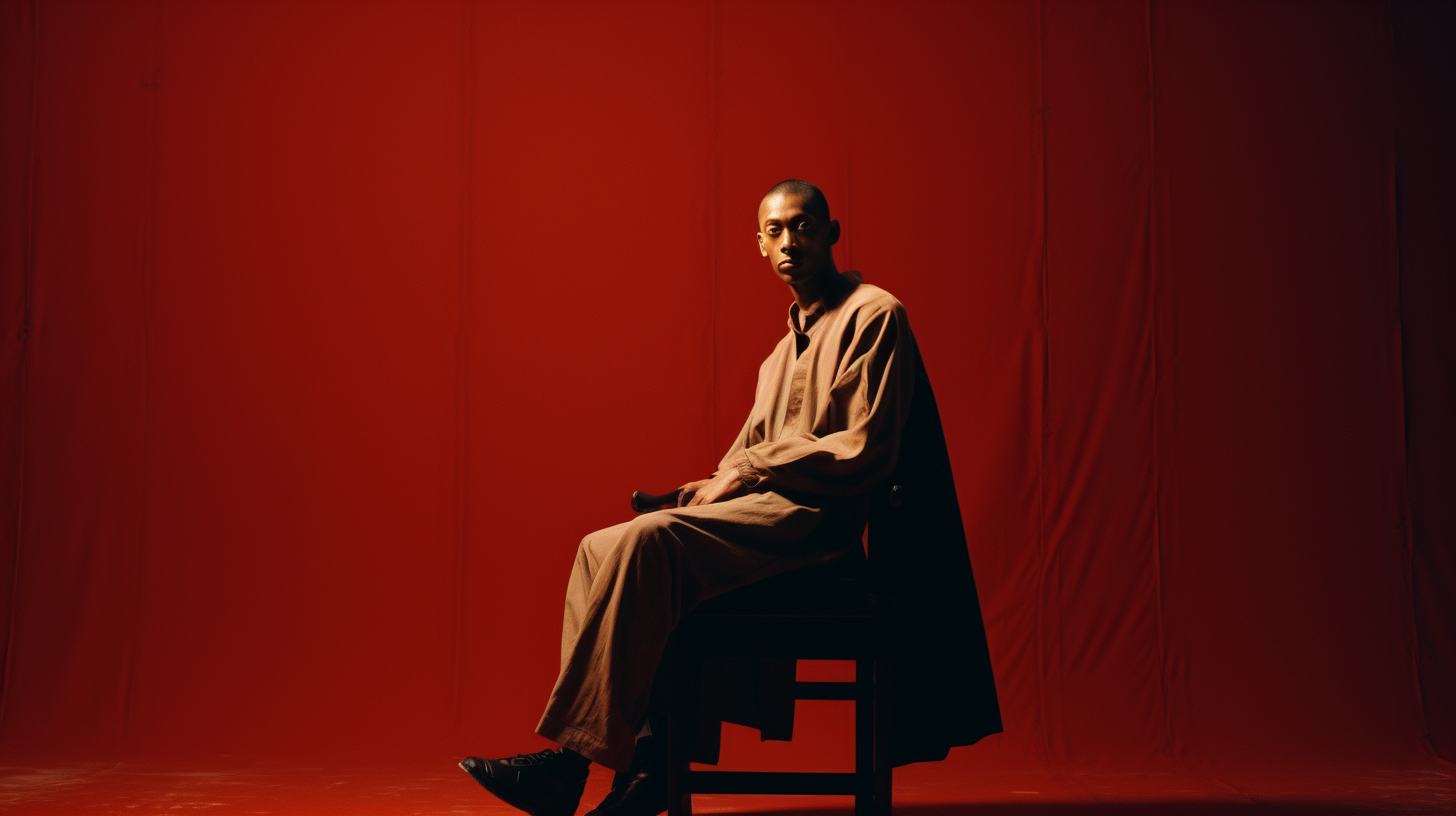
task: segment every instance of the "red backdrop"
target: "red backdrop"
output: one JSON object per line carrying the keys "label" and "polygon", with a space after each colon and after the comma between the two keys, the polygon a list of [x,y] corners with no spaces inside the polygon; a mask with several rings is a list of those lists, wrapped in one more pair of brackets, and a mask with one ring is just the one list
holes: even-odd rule
{"label": "red backdrop", "polygon": [[[709,472],[747,413],[756,366],[782,332],[788,296],[755,252],[752,212],[763,189],[791,175],[821,184],[845,229],[838,259],[905,301],[941,400],[1002,698],[1007,732],[955,753],[952,763],[1076,767],[1291,766],[1418,762],[1426,735],[1449,757],[1456,751],[1449,516],[1451,386],[1449,192],[1448,11],[1423,5],[1184,2],[616,3],[46,2],[4,4],[4,499],[0,586],[4,666],[0,751],[8,755],[447,756],[525,751],[556,669],[562,589],[580,536],[625,518],[631,489],[664,489]],[[839,708],[806,706],[825,763],[848,760]],[[735,731],[729,761],[756,750]]]}

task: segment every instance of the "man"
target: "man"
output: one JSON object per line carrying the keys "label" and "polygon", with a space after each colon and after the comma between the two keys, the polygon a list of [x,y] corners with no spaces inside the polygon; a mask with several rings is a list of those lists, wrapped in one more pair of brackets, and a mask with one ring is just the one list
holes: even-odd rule
{"label": "man", "polygon": [[[739,436],[711,478],[683,485],[679,505],[588,535],[581,544],[567,593],[560,674],[537,731],[562,749],[489,761],[469,756],[460,766],[499,798],[535,816],[572,816],[593,760],[619,771],[612,793],[587,816],[654,816],[668,805],[658,750],[647,722],[649,693],[670,634],[683,614],[705,599],[789,570],[856,554],[870,510],[869,492],[896,472],[935,473],[938,481],[924,494],[948,498],[950,513],[920,512],[930,540],[950,543],[917,560],[917,569],[944,573],[913,578],[915,588],[940,592],[974,608],[974,616],[909,602],[919,619],[905,618],[906,642],[944,652],[942,618],[953,618],[951,652],[963,641],[971,642],[971,661],[908,659],[904,664],[946,686],[969,682],[982,691],[963,716],[956,704],[910,713],[921,721],[902,730],[896,763],[942,758],[949,745],[965,744],[999,729],[980,619],[934,404],[903,306],[888,293],[836,268],[832,249],[841,235],[821,190],[805,181],[787,180],[770,189],[758,206],[758,242],[761,253],[792,293],[788,333],[761,367],[754,406]],[[913,427],[933,426],[929,457],[901,455],[901,442],[913,410],[924,416]]]}

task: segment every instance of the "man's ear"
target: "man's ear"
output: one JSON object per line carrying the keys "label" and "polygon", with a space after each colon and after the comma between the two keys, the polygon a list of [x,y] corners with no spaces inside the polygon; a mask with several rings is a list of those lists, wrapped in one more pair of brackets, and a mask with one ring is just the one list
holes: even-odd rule
{"label": "man's ear", "polygon": [[764,257],[768,257],[769,253],[765,245],[765,235],[760,231],[757,235],[757,239],[761,254]]}
{"label": "man's ear", "polygon": [[832,245],[837,244],[840,237],[840,226],[838,221],[832,218],[829,224],[829,244]]}

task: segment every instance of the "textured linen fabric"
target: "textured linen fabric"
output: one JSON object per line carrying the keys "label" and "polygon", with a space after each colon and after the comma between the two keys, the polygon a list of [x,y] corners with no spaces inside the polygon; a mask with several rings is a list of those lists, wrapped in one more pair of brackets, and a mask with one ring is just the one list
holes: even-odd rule
{"label": "textured linen fabric", "polygon": [[737,468],[753,486],[745,495],[711,505],[663,510],[590,534],[582,541],[568,587],[563,627],[561,672],[537,732],[616,770],[626,770],[647,709],[652,682],[670,634],[680,618],[703,599],[788,570],[829,560],[859,546],[868,511],[867,492],[891,473],[915,381],[915,346],[901,303],[852,272],[837,277],[825,299],[801,315],[797,305],[790,307],[790,331],[761,367],[753,410],[719,468]]}
{"label": "textured linen fabric", "polygon": [[637,734],[645,720],[653,680],[669,636],[682,616],[704,599],[793,568],[824,562],[857,543],[866,517],[862,506],[839,502],[820,507],[800,505],[774,492],[760,492],[711,505],[660,511],[588,535],[581,543],[568,587],[563,625],[561,671],[537,732],[614,770],[628,770]]}
{"label": "textured linen fabric", "polygon": [[[856,271],[842,274],[840,284],[823,305],[802,316],[796,305],[790,307],[790,331],[760,368],[755,403],[744,427],[719,468],[736,467],[750,480],[757,478],[771,488],[821,495],[862,495],[891,474],[914,386],[916,349],[903,306],[885,290],[862,282]],[[796,324],[801,316],[806,325],[802,332]]]}

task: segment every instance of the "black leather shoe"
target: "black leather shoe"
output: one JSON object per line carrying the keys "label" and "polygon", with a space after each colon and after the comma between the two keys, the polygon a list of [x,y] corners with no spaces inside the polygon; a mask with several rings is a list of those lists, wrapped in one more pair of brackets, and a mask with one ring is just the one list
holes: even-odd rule
{"label": "black leather shoe", "polygon": [[665,747],[659,738],[650,736],[639,739],[636,744],[630,771],[626,773],[619,772],[614,775],[611,792],[592,810],[584,816],[655,816],[665,811],[668,805],[667,786],[667,765]]}
{"label": "black leather shoe", "polygon": [[593,809],[585,816],[655,816],[667,810],[668,803],[666,774],[662,772],[644,772],[632,774],[618,774],[614,781],[614,789]]}
{"label": "black leather shoe", "polygon": [[487,790],[508,804],[534,816],[573,816],[580,800],[589,771],[589,763],[574,755],[569,756],[558,750],[546,750],[540,752],[499,759],[466,758],[458,764]]}

